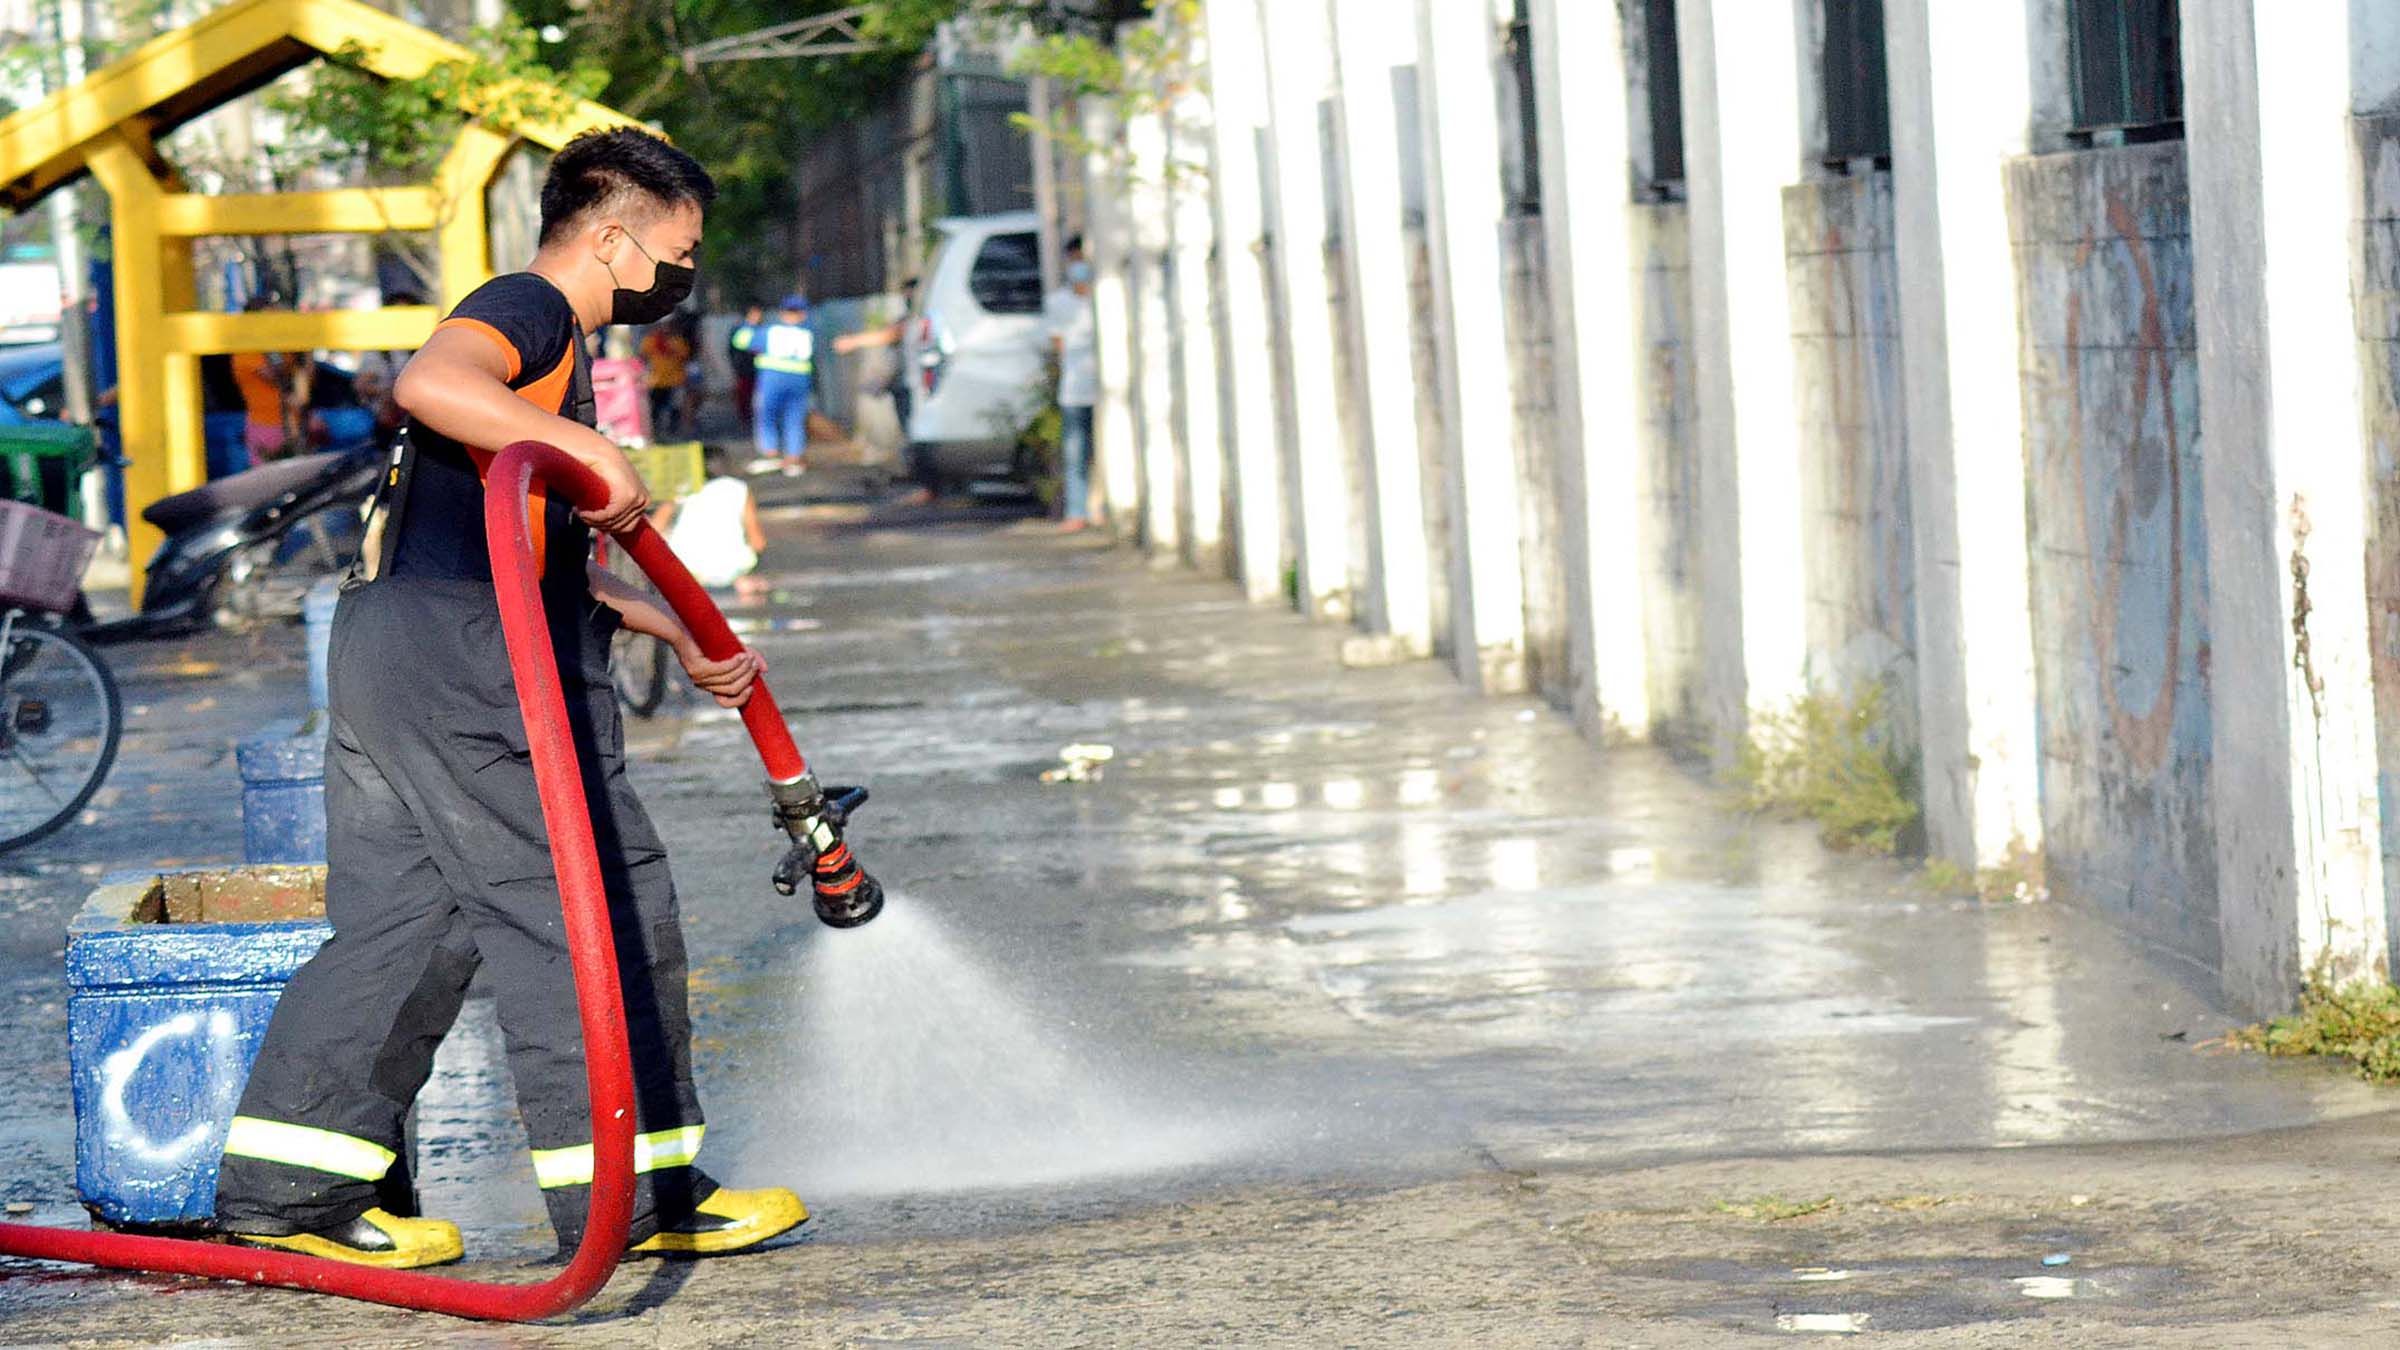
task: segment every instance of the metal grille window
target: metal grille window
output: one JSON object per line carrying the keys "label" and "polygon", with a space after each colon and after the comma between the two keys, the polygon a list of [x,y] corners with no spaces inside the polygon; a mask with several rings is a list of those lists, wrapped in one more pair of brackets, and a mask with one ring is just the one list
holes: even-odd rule
{"label": "metal grille window", "polygon": [[1512,151],[1505,161],[1505,182],[1510,212],[1515,215],[1539,215],[1541,208],[1538,101],[1528,0],[1515,0],[1514,18],[1506,34],[1506,72],[1515,96],[1502,106],[1504,126],[1513,122]]}
{"label": "metal grille window", "polygon": [[1826,162],[1839,165],[1866,158],[1887,166],[1892,155],[1885,50],[1883,0],[1823,0],[1825,25],[1821,75],[1827,130]]}
{"label": "metal grille window", "polygon": [[1646,85],[1651,143],[1650,182],[1654,188],[1681,183],[1685,176],[1679,57],[1675,0],[1645,0],[1643,25],[1646,59]]}
{"label": "metal grille window", "polygon": [[2183,135],[2178,0],[2068,0],[2068,28],[2074,131],[2086,143],[2172,139]]}

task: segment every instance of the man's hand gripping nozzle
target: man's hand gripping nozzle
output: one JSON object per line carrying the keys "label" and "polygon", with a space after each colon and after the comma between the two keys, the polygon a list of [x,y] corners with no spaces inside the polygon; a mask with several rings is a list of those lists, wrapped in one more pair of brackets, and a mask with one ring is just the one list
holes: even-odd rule
{"label": "man's hand gripping nozzle", "polygon": [[842,835],[851,814],[869,798],[865,787],[820,788],[811,772],[790,782],[769,782],[776,824],[790,836],[792,845],[775,869],[772,881],[779,894],[795,895],[804,881],[809,885],[816,914],[823,923],[836,928],[855,928],[868,923],[883,910],[883,887],[863,870]]}

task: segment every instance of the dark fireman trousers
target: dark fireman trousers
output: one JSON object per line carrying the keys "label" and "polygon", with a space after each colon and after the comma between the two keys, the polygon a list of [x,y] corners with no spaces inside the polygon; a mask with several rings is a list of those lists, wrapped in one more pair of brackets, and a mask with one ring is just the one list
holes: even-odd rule
{"label": "dark fireman trousers", "polygon": [[[593,1170],[583,1041],[555,874],[491,583],[395,576],[348,589],[336,609],[330,657],[331,728],[326,760],[328,942],[292,979],[273,1017],[229,1135],[218,1186],[218,1221],[230,1230],[283,1235],[338,1225],[371,1207],[402,1149],[403,1121],[479,967],[487,969],[538,1180],[563,1247],[580,1238]],[[686,959],[672,878],[659,837],[625,778],[620,720],[607,663],[617,616],[586,595],[553,588],[544,594],[607,888],[638,1100],[635,1242],[680,1218],[715,1187],[693,1164],[704,1123],[690,1075]]]}

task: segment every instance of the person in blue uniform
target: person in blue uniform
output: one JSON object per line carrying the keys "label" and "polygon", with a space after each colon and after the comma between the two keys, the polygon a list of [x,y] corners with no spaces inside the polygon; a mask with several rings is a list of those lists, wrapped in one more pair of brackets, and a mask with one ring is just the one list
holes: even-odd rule
{"label": "person in blue uniform", "polygon": [[807,445],[807,419],[813,397],[814,335],[807,325],[808,307],[805,296],[796,293],[783,297],[773,323],[747,325],[734,336],[737,347],[755,355],[756,384],[754,428],[760,460],[775,462],[788,477],[802,473]]}

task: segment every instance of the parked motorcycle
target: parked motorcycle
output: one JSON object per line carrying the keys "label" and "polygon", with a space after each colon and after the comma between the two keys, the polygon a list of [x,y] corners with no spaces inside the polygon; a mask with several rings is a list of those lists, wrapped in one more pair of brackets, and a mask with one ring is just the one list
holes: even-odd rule
{"label": "parked motorcycle", "polygon": [[216,623],[233,625],[298,618],[306,592],[319,578],[348,570],[363,542],[364,516],[387,461],[383,450],[371,446],[297,456],[233,474],[156,502],[142,516],[167,535],[148,565],[139,612],[104,622],[87,622],[79,631],[88,640],[101,643],[171,636]]}

